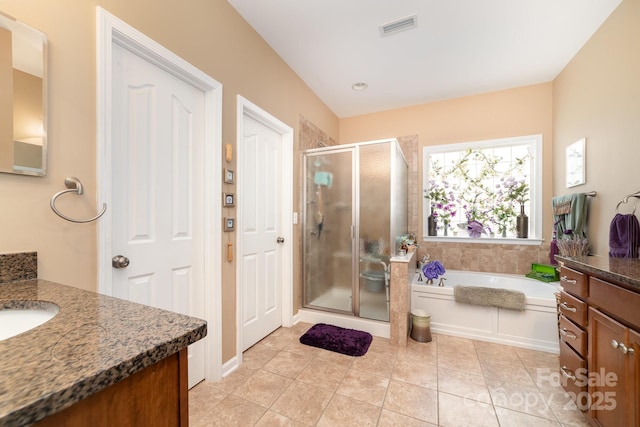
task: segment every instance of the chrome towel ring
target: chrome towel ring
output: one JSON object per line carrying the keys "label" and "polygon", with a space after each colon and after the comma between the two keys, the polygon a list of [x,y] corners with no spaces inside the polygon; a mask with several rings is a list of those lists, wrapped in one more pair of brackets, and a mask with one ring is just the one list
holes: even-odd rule
{"label": "chrome towel ring", "polygon": [[102,210],[95,217],[87,219],[75,219],[67,216],[63,214],[56,208],[55,203],[58,197],[66,193],[75,193],[79,195],[84,194],[84,189],[82,184],[78,178],[74,177],[67,177],[64,182],[68,190],[63,190],[55,194],[52,198],[50,202],[50,206],[54,213],[66,220],[71,222],[78,223],[86,223],[94,221],[100,218],[106,211],[107,205],[103,203]]}
{"label": "chrome towel ring", "polygon": [[[617,205],[616,208],[616,213],[620,213],[619,209],[622,204],[624,204],[628,203],[630,198],[635,198],[640,199],[640,191],[634,193],[626,195]],[[636,202],[633,209],[632,215],[636,214],[635,213],[638,202],[637,200]]]}

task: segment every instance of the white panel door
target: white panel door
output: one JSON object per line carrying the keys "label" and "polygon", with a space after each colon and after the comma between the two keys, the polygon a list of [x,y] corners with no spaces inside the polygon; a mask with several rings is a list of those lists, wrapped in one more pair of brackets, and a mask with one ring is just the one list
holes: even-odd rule
{"label": "white panel door", "polygon": [[241,216],[239,223],[242,242],[241,264],[239,282],[241,287],[240,298],[242,328],[242,350],[244,351],[282,325],[281,282],[282,278],[281,263],[282,256],[281,243],[277,243],[282,231],[281,216],[282,192],[282,135],[251,118],[245,115],[242,153],[242,158],[238,159],[240,165],[242,185],[239,212]]}
{"label": "white panel door", "polygon": [[[112,140],[112,255],[121,255],[129,259],[130,264],[124,268],[114,268],[112,276],[112,296],[204,319],[204,190],[204,93],[200,90],[114,43],[113,47]],[[204,379],[204,339],[189,347],[189,388]]]}

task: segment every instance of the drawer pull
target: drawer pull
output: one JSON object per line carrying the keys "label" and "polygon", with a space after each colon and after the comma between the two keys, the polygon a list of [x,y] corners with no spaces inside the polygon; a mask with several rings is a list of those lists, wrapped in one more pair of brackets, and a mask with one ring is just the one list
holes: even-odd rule
{"label": "drawer pull", "polygon": [[569,278],[565,275],[566,276],[561,276],[560,280],[563,282],[565,282],[571,284],[577,284],[577,281],[574,279],[567,279]]}
{"label": "drawer pull", "polygon": [[566,311],[572,312],[575,313],[577,312],[577,308],[572,306],[568,306],[565,302],[561,302],[559,305],[560,308]]}
{"label": "drawer pull", "polygon": [[575,333],[569,332],[566,328],[562,328],[560,331],[560,334],[567,338],[574,340],[578,339],[577,338],[577,335],[573,334]]}
{"label": "drawer pull", "polygon": [[576,381],[576,377],[573,373],[573,372],[569,370],[566,366],[562,366],[560,369],[563,375],[569,379],[575,382]]}
{"label": "drawer pull", "polygon": [[635,353],[634,349],[633,348],[629,348],[622,343],[617,341],[615,339],[611,341],[611,344],[614,349],[618,349],[624,354],[629,354],[631,355]]}

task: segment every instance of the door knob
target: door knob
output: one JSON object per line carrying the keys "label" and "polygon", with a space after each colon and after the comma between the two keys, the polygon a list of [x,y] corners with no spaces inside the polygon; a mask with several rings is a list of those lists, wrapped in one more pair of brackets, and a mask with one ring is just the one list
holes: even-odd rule
{"label": "door knob", "polygon": [[117,255],[112,258],[112,266],[119,269],[121,268],[125,268],[129,265],[130,261],[127,257],[121,255]]}
{"label": "door knob", "polygon": [[276,243],[284,243],[285,239],[282,237],[278,237],[276,241],[278,242]]}

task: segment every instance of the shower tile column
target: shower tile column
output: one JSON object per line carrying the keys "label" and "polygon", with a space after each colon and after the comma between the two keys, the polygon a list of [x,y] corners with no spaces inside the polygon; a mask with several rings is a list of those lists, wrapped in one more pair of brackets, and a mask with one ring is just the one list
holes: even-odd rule
{"label": "shower tile column", "polygon": [[416,259],[416,252],[415,250],[404,256],[391,258],[390,297],[390,344],[405,347],[407,342],[409,331],[410,302],[411,292],[410,286],[415,273]]}

